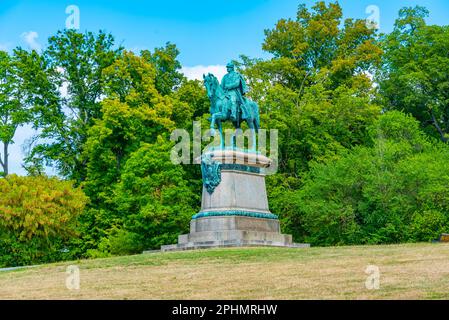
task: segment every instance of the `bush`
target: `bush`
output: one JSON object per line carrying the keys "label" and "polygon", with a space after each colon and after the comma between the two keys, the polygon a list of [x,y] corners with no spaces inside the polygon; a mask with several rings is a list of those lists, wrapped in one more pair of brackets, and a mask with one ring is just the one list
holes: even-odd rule
{"label": "bush", "polygon": [[434,210],[425,210],[427,211],[415,213],[413,217],[412,221],[409,227],[409,231],[410,239],[415,242],[422,241],[431,241],[439,238],[441,234],[449,230],[449,222],[448,215],[438,211]]}
{"label": "bush", "polygon": [[87,202],[87,198],[81,190],[73,188],[70,182],[42,176],[32,177],[19,177],[14,174],[0,180],[0,266],[16,266],[48,262],[71,258],[70,241],[77,236],[76,228],[77,218],[83,210]]}

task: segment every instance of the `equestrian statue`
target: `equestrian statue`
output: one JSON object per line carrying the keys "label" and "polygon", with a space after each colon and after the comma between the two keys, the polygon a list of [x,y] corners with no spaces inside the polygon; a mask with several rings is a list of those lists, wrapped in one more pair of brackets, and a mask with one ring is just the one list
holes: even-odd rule
{"label": "equestrian statue", "polygon": [[220,86],[218,79],[213,74],[203,75],[204,82],[210,102],[210,111],[211,115],[210,122],[211,134],[215,136],[215,127],[218,126],[221,142],[221,147],[224,148],[224,140],[222,126],[222,122],[231,121],[236,131],[240,129],[243,122],[246,122],[251,132],[252,148],[256,149],[256,134],[260,128],[259,107],[255,102],[245,97],[245,95],[249,90],[242,75],[235,71],[235,67],[232,62],[227,64],[227,73],[223,78]]}

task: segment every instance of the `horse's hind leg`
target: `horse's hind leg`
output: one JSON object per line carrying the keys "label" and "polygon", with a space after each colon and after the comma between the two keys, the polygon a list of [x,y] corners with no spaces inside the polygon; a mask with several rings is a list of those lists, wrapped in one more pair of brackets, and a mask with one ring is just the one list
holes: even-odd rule
{"label": "horse's hind leg", "polygon": [[240,123],[238,122],[233,122],[234,128],[235,126],[235,130],[234,132],[231,136],[231,137],[230,141],[233,149],[236,149],[237,147],[237,136],[240,130]]}
{"label": "horse's hind leg", "polygon": [[256,128],[255,121],[253,120],[247,122],[251,133],[251,148],[249,148],[249,150],[254,151],[256,151]]}
{"label": "horse's hind leg", "polygon": [[223,151],[224,147],[224,139],[222,127],[222,123],[220,119],[219,121],[217,121],[219,131],[220,135],[220,147]]}

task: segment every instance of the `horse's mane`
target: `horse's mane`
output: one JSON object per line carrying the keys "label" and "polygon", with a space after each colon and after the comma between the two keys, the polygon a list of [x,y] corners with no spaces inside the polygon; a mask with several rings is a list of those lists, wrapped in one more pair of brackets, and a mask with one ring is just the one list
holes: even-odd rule
{"label": "horse's mane", "polygon": [[218,80],[213,74],[209,73],[208,76],[208,77],[212,79],[214,85],[219,86],[219,82]]}

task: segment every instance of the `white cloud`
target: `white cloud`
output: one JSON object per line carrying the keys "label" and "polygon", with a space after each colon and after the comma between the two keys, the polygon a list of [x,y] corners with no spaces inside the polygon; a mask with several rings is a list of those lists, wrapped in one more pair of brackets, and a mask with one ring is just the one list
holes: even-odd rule
{"label": "white cloud", "polygon": [[227,72],[226,67],[222,65],[212,65],[208,66],[198,65],[197,66],[189,67],[182,67],[181,72],[190,80],[203,80],[203,74],[213,73],[218,79],[220,82],[222,78]]}
{"label": "white cloud", "polygon": [[36,39],[39,37],[38,33],[35,31],[29,31],[21,34],[21,37],[23,41],[27,44],[29,48],[33,50],[39,51],[41,50],[41,46],[37,41]]}

